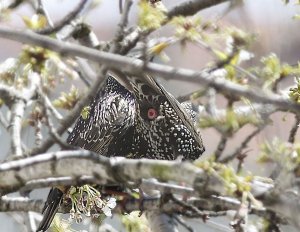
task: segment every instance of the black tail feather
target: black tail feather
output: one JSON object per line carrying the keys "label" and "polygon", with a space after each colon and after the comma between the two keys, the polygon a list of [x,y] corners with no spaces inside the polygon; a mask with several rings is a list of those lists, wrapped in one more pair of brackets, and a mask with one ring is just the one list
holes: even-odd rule
{"label": "black tail feather", "polygon": [[57,188],[52,188],[49,193],[48,197],[42,212],[43,214],[43,218],[37,230],[37,232],[44,232],[49,228],[54,217],[57,212],[63,197],[63,192]]}

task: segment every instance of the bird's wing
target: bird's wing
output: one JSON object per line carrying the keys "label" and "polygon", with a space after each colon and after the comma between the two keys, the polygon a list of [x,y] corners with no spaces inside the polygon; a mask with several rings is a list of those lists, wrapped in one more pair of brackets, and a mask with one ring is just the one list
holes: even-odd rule
{"label": "bird's wing", "polygon": [[132,95],[121,85],[111,77],[109,77],[106,86],[101,90],[88,107],[85,107],[72,132],[69,136],[67,140],[68,143],[82,148],[96,152],[103,155],[107,155],[106,151],[110,143],[118,136],[122,136],[130,126],[134,125],[135,105]]}

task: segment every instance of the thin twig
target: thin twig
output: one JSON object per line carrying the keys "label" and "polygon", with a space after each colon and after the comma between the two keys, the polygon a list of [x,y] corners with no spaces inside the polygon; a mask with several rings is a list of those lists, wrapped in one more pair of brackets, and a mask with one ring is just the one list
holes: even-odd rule
{"label": "thin twig", "polygon": [[[167,12],[167,16],[165,20],[162,22],[162,26],[168,23],[173,17],[178,16],[188,16],[193,15],[198,12],[206,8],[208,8],[230,0],[192,0],[190,1],[185,1],[185,2],[181,4],[176,6]],[[134,31],[124,38],[123,44],[120,53],[124,55],[128,53],[131,49],[135,47],[137,43],[140,39],[142,35],[147,37],[150,33],[154,31],[153,29],[149,30],[141,30],[138,28],[134,30]]]}
{"label": "thin twig", "polygon": [[[234,64],[228,63],[226,64],[229,65],[233,67],[239,72],[246,75],[247,76],[253,81],[257,81],[258,79],[258,77],[254,75],[254,74],[239,66]],[[209,45],[203,41],[199,39],[195,41],[195,44],[206,49],[211,54],[216,58],[219,59],[219,58],[214,51],[214,49]]]}
{"label": "thin twig", "polygon": [[77,72],[79,76],[79,77],[86,86],[90,88],[91,86],[91,82],[88,77],[89,77],[85,71],[85,70],[80,69],[80,70],[77,71]]}
{"label": "thin twig", "polygon": [[130,9],[132,5],[132,0],[126,0],[124,10],[122,7],[122,16],[118,25],[118,28],[114,37],[114,39],[111,47],[110,50],[113,53],[118,53],[119,50],[120,52],[121,45],[120,47],[120,42],[123,40],[125,27],[127,26]]}
{"label": "thin twig", "polygon": [[223,135],[222,135],[218,145],[215,152],[214,151],[216,161],[218,161],[220,158],[226,146],[226,144],[228,140],[228,136],[225,134]]}
{"label": "thin twig", "polygon": [[[61,120],[60,125],[55,132],[59,135],[63,134],[74,122],[78,117],[83,107],[90,103],[95,95],[98,91],[98,89],[102,86],[106,72],[103,67],[99,72],[99,75],[97,79],[92,87],[88,92],[84,94],[82,98],[76,105],[73,110],[70,111],[68,115],[65,116],[63,120]],[[41,146],[38,147],[29,152],[29,155],[36,155],[42,152],[45,152],[57,141],[52,137],[44,141]]]}
{"label": "thin twig", "polygon": [[[50,100],[46,94],[45,94],[39,95],[42,97],[42,102],[43,100],[44,107],[46,107],[49,111],[56,119],[61,120],[63,119],[63,117],[56,109],[52,104]],[[41,94],[41,90],[40,91],[39,89],[40,93]]]}
{"label": "thin twig", "polygon": [[49,25],[50,28],[53,28],[53,23],[49,15],[47,10],[46,9],[43,4],[43,0],[37,0],[37,13],[39,13],[45,16]]}
{"label": "thin twig", "polygon": [[46,28],[36,31],[37,33],[41,34],[45,34],[45,35],[57,32],[58,31],[68,24],[75,18],[76,18],[78,14],[82,11],[85,6],[85,4],[90,0],[81,0],[81,1],[76,7],[73,11],[72,11],[59,22],[54,25],[54,26]]}
{"label": "thin twig", "polygon": [[60,146],[64,149],[74,149],[74,146],[71,145],[65,142],[64,139],[61,138],[57,132],[55,127],[54,126],[51,119],[50,110],[51,107],[46,103],[47,101],[46,95],[42,92],[41,87],[38,91],[39,94],[41,98],[44,109],[45,114],[46,122],[47,125],[51,135]]}
{"label": "thin twig", "polygon": [[300,125],[300,117],[297,113],[295,116],[295,122],[291,130],[289,135],[288,142],[293,143],[295,142],[296,135]]}
{"label": "thin twig", "polygon": [[232,154],[227,156],[221,160],[219,161],[222,163],[227,163],[232,160],[236,158],[242,151],[242,150],[246,148],[248,144],[254,136],[255,137],[264,127],[262,126],[260,127],[259,127],[247,136],[241,144]]}
{"label": "thin twig", "polygon": [[187,210],[191,211],[192,213],[183,214],[186,216],[191,217],[203,217],[204,219],[208,217],[213,217],[222,216],[226,215],[226,211],[215,212],[211,211],[202,211],[198,209],[198,208],[191,204],[185,202],[178,199],[172,195],[170,196],[173,202],[177,204],[178,204],[183,207]]}

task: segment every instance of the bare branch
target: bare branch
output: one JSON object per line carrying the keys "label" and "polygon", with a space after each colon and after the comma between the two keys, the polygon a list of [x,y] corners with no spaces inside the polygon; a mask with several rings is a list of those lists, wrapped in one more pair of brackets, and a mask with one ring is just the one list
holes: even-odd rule
{"label": "bare branch", "polygon": [[215,154],[216,161],[217,159],[218,161],[221,156],[226,146],[227,140],[228,140],[228,136],[225,134],[226,135],[222,135],[216,150],[214,154]]}
{"label": "bare branch", "polygon": [[14,88],[12,86],[8,86],[3,84],[0,84],[0,93],[1,99],[5,100],[4,101],[8,106],[11,105],[16,98],[20,99],[24,99],[23,98],[19,92]]}
{"label": "bare branch", "polygon": [[122,40],[124,36],[125,32],[124,34],[125,27],[126,27],[128,23],[128,19],[130,10],[132,4],[132,0],[126,0],[125,3],[125,8],[123,9],[122,16],[118,25],[118,29],[116,33],[115,38],[114,38],[112,46],[110,50],[111,52],[116,53],[119,49],[120,51],[120,44],[119,44]]}
{"label": "bare branch", "polygon": [[170,198],[177,204],[192,212],[192,214],[187,214],[184,216],[194,217],[198,217],[207,218],[208,216],[211,217],[222,216],[226,215],[226,212],[224,211],[212,212],[202,211],[200,210],[192,204],[188,203],[185,202],[180,200],[173,196]]}
{"label": "bare branch", "polygon": [[238,156],[242,151],[242,150],[246,148],[247,144],[251,141],[251,139],[255,137],[264,127],[260,127],[258,128],[248,135],[241,144],[233,153],[233,154],[227,156],[221,160],[219,161],[222,163],[226,163],[232,160]]}
{"label": "bare branch", "polygon": [[44,7],[43,0],[37,0],[37,10],[36,8],[37,13],[39,13],[45,16],[49,25],[49,27],[53,28],[53,23],[50,17],[46,8]]}
{"label": "bare branch", "polygon": [[[186,2],[185,2],[175,7],[168,11],[166,19],[162,22],[162,26],[168,23],[173,17],[182,15],[183,16],[190,16],[196,14],[197,12],[209,7],[211,7],[227,1],[230,1],[228,0],[212,0],[214,1],[206,0],[194,0]],[[155,30],[142,30],[139,28],[137,28],[127,36],[124,39],[122,43],[122,48],[119,53],[120,54],[127,54],[130,49],[134,48],[139,40],[140,40],[141,36],[146,36]]]}
{"label": "bare branch", "polygon": [[93,177],[86,177],[82,176],[84,177],[58,177],[54,178],[50,177],[49,178],[33,180],[26,183],[25,186],[20,189],[20,192],[24,192],[29,191],[40,188],[46,188],[52,186],[81,186],[84,184],[92,184],[97,182],[97,179]]}
{"label": "bare branch", "polygon": [[[103,83],[105,74],[103,73],[107,72],[103,68],[99,70],[99,75],[91,89],[86,93],[85,93],[81,99],[76,105],[73,110],[69,112],[69,114],[65,116],[63,120],[60,121],[61,126],[56,129],[56,134],[59,135],[63,134],[74,122],[78,117],[83,107],[89,104]],[[47,139],[38,147],[29,152],[29,155],[35,155],[48,150],[56,141],[56,139],[52,137],[51,137]]]}
{"label": "bare branch", "polygon": [[0,36],[4,38],[10,39],[24,43],[34,44],[40,46],[51,49],[64,55],[79,56],[101,63],[111,68],[118,69],[122,66],[122,71],[137,75],[141,73],[148,72],[151,74],[160,76],[168,80],[182,80],[200,84],[206,87],[211,87],[224,94],[239,97],[245,97],[253,101],[254,101],[266,104],[272,104],[285,111],[300,112],[300,105],[280,95],[269,92],[264,92],[260,89],[254,86],[248,87],[233,83],[222,78],[213,78],[205,71],[200,72],[193,70],[174,67],[152,63],[148,63],[146,68],[143,61],[136,59],[109,53],[97,51],[78,45],[64,43],[59,41],[29,32],[19,32],[6,28],[0,27]]}
{"label": "bare branch", "polygon": [[55,108],[52,106],[51,102],[48,102],[49,100],[44,93],[43,93],[41,88],[39,88],[38,92],[41,98],[42,105],[43,105],[45,113],[46,123],[49,129],[51,135],[60,146],[65,149],[74,149],[74,146],[71,145],[65,142],[57,133],[56,129],[53,124],[51,119],[50,111],[50,109],[53,109],[51,112],[55,112]]}
{"label": "bare branch", "polygon": [[167,193],[178,194],[189,196],[194,194],[194,190],[193,188],[181,186],[173,184],[165,183],[158,182],[157,180],[151,180],[143,179],[141,184],[140,187],[141,188],[144,190],[145,189],[158,190],[163,193]]}
{"label": "bare branch", "polygon": [[11,141],[11,151],[13,155],[17,157],[21,157],[22,155],[22,144],[21,137],[22,121],[24,114],[25,107],[25,103],[22,99],[18,99],[12,104],[11,109],[11,117],[8,129],[11,135],[10,137]]}
{"label": "bare branch", "polygon": [[[152,178],[154,177],[163,181],[169,181],[184,182],[196,189],[199,193],[213,191],[219,194],[225,194],[224,190],[219,181],[212,176],[208,177],[201,169],[195,167],[188,163],[182,163],[174,161],[146,160],[147,159],[137,160],[132,160],[112,158],[105,158],[91,152],[82,150],[83,151],[64,151],[37,156],[16,161],[8,162],[0,165],[1,191],[8,192],[18,189],[26,183],[33,186],[35,181],[39,181],[42,178],[53,177],[59,177],[56,183],[53,179],[52,184],[64,183],[61,181],[70,181],[69,184],[73,183],[78,184],[80,179],[80,184],[89,183],[93,180],[95,184],[119,183],[138,182],[143,178]],[[254,180],[252,186],[253,193],[266,204],[267,209],[273,210],[281,215],[290,219],[294,224],[298,225],[296,220],[299,214],[290,213],[300,211],[300,205],[285,196],[280,197],[280,202],[272,201],[272,196],[268,193],[274,186]],[[202,203],[200,206],[208,209],[219,202],[214,199],[212,204],[206,205]],[[159,200],[148,204],[152,210],[159,205]],[[138,204],[133,203],[128,209],[136,208]],[[69,176],[73,178],[60,179],[62,176]],[[232,207],[236,207],[236,203],[226,205]],[[221,201],[225,201],[222,197]],[[291,202],[293,205],[291,209]]]}
{"label": "bare branch", "polygon": [[45,34],[45,35],[53,33],[58,31],[68,24],[75,18],[76,18],[79,13],[81,12],[85,5],[89,0],[81,0],[81,1],[76,7],[73,11],[72,11],[59,22],[55,25],[51,27],[46,28],[36,31],[37,33],[41,34]]}
{"label": "bare branch", "polygon": [[0,210],[1,212],[16,211],[24,211],[26,212],[31,211],[40,212],[42,211],[43,203],[45,203],[41,200],[32,200],[27,198],[19,197],[10,197],[3,196],[0,200]]}
{"label": "bare branch", "polygon": [[295,142],[295,138],[300,125],[300,117],[299,115],[295,115],[295,122],[290,132],[288,142],[293,143]]}
{"label": "bare branch", "polygon": [[8,130],[11,135],[11,151],[14,156],[18,157],[22,156],[22,144],[21,137],[22,121],[24,114],[26,104],[29,100],[33,98],[36,92],[37,87],[39,84],[39,76],[35,73],[28,73],[29,86],[18,91],[12,86],[7,86],[3,84],[0,84],[0,93],[1,97],[11,110],[11,115]]}
{"label": "bare branch", "polygon": [[190,1],[184,2],[181,4],[175,7],[168,12],[168,18],[172,18],[172,17],[181,15],[182,16],[188,16],[193,15],[199,11],[203,9],[211,7],[225,2],[229,0],[192,0]]}
{"label": "bare branch", "polygon": [[[98,184],[117,183],[126,183],[129,181],[137,182],[144,178],[156,178],[163,181],[172,180],[180,182],[184,182],[189,185],[193,186],[197,176],[200,175],[201,179],[206,176],[203,171],[188,163],[184,163],[173,161],[164,161],[141,159],[143,160],[134,160],[122,158],[107,158],[86,150],[78,150],[74,151],[62,151],[44,154],[33,157],[5,163],[0,165],[0,177],[1,181],[0,186],[2,192],[10,192],[23,186],[30,181],[43,179],[51,177],[72,177],[85,176],[98,178]],[[215,182],[215,189],[218,189],[217,179],[212,178]],[[183,175],[177,175],[179,170]]]}
{"label": "bare branch", "polygon": [[[48,110],[56,119],[61,120],[63,119],[63,117],[57,110],[53,105],[47,95],[43,94],[41,96],[43,101],[44,107],[48,109]],[[40,92],[39,94],[43,93],[40,91],[39,91]]]}
{"label": "bare branch", "polygon": [[[121,158],[110,158],[103,157],[89,151],[81,150],[76,151],[62,151],[54,153],[50,153],[0,164],[0,177],[1,181],[0,185],[2,193],[6,193],[14,191],[29,183],[51,177],[71,177],[76,181],[76,177],[89,177],[86,179],[81,179],[82,184],[86,181],[90,184],[91,178],[95,178],[95,184],[122,183],[125,184],[129,182],[138,182],[144,178],[156,178],[162,181],[170,181],[183,182],[192,187],[200,194],[209,194],[213,192],[224,195],[226,192],[221,181],[213,175],[208,175],[202,170],[188,163],[183,163],[175,161],[148,160],[146,159],[136,160]],[[264,183],[254,179],[252,185],[252,192],[255,196],[259,196],[264,203],[267,202],[266,207],[274,210],[284,216],[290,218],[295,224],[295,217],[300,214],[290,214],[300,209],[300,204],[296,204],[293,200],[293,211],[290,210],[291,205],[290,198],[287,205],[284,204],[287,197],[283,196],[279,202],[270,201],[272,196],[268,193],[275,187],[270,184]]]}

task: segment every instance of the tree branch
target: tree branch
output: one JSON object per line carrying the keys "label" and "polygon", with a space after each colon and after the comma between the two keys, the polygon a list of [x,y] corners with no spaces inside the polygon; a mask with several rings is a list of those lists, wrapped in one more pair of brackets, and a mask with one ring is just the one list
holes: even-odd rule
{"label": "tree branch", "polygon": [[253,138],[265,127],[262,126],[256,129],[246,137],[239,147],[237,147],[235,151],[231,154],[225,157],[221,160],[219,161],[222,163],[227,163],[232,160],[236,158],[247,146],[247,145],[251,140]]}
{"label": "tree branch", "polygon": [[9,133],[10,131],[11,149],[12,155],[17,157],[21,157],[22,155],[22,144],[21,137],[22,121],[24,114],[25,107],[25,103],[22,99],[18,99],[12,104],[11,109],[11,117],[8,129]]}
{"label": "tree branch", "polygon": [[168,80],[182,80],[200,84],[206,87],[211,87],[224,94],[239,97],[245,97],[253,101],[254,101],[266,104],[272,104],[285,111],[290,111],[298,113],[300,112],[300,105],[280,95],[269,92],[263,91],[254,86],[248,87],[237,84],[234,83],[221,78],[212,78],[209,72],[203,71],[199,72],[194,70],[180,68],[176,68],[171,66],[149,63],[145,66],[143,61],[137,59],[126,57],[120,55],[97,51],[83,46],[66,43],[42,36],[29,32],[20,32],[5,28],[0,27],[0,36],[4,38],[10,39],[24,43],[32,44],[44,47],[55,51],[63,55],[76,56],[80,56],[103,64],[110,68],[119,69],[121,68],[123,72],[130,73],[134,75],[138,75],[141,73],[147,72],[151,74],[156,75]]}
{"label": "tree branch", "polygon": [[199,11],[203,9],[211,7],[228,1],[229,0],[193,0],[185,2],[184,2],[181,4],[177,6],[176,6],[168,12],[168,18],[171,18],[175,16],[188,16],[196,14]]}
{"label": "tree branch", "polygon": [[32,72],[28,74],[28,80],[29,82],[28,87],[25,87],[17,92],[14,86],[7,86],[4,84],[0,84],[0,93],[1,97],[7,105],[11,110],[11,114],[10,121],[8,126],[8,130],[11,135],[10,137],[11,141],[11,151],[14,156],[18,157],[22,157],[22,144],[21,137],[22,121],[24,114],[26,103],[33,98],[36,92],[38,86],[40,82],[39,76],[35,73]]}
{"label": "tree branch", "polygon": [[[63,181],[70,181],[69,184],[78,184],[91,183],[103,185],[112,183],[125,184],[129,182],[134,182],[138,183],[143,179],[155,178],[161,181],[167,181],[184,182],[189,186],[193,187],[198,194],[206,196],[211,196],[212,192],[222,195],[226,194],[226,191],[221,180],[217,177],[213,175],[209,175],[201,169],[186,162],[183,163],[175,161],[149,160],[145,159],[137,160],[121,158],[107,158],[86,150],[80,150],[76,151],[63,151],[52,153],[44,154],[37,156],[4,163],[0,165],[0,187],[3,194],[18,190],[27,184],[29,185],[47,178],[53,177],[68,178]],[[252,183],[252,193],[263,201],[265,207],[291,220],[295,225],[299,226],[298,214],[293,212],[300,212],[300,204],[287,197],[284,193],[279,197],[280,201],[278,203],[272,194],[274,187],[272,184],[264,183],[254,179]],[[52,181],[53,185],[59,183]]]}
{"label": "tree branch", "polygon": [[[162,181],[175,180],[173,181],[184,182],[192,187],[196,180],[205,178],[206,174],[202,170],[197,168],[189,163],[184,163],[173,161],[147,160],[147,159],[136,160],[121,158],[107,158],[86,150],[77,150],[75,151],[62,151],[43,154],[33,157],[4,163],[0,165],[0,186],[2,193],[8,193],[20,188],[30,181],[43,179],[51,177],[72,177],[74,178],[82,176],[92,177],[96,178],[98,184],[117,183],[137,182],[144,178],[155,178]],[[212,178],[215,182],[217,184],[217,178]],[[177,175],[179,169],[182,175]],[[214,190],[219,186],[215,185]]]}
{"label": "tree branch", "polygon": [[77,5],[73,11],[72,11],[59,22],[52,27],[48,27],[37,31],[36,32],[40,34],[46,34],[44,35],[50,34],[56,32],[60,30],[65,26],[71,22],[83,9],[85,5],[89,0],[81,0],[79,4]]}
{"label": "tree branch", "polygon": [[295,138],[300,125],[300,115],[295,115],[295,121],[293,126],[291,130],[289,135],[288,142],[293,143],[295,142]]}
{"label": "tree branch", "polygon": [[4,196],[0,198],[0,210],[1,212],[18,211],[22,211],[26,212],[30,211],[41,212],[43,207],[44,201],[40,200],[32,200],[27,198],[19,197],[8,197]]}

